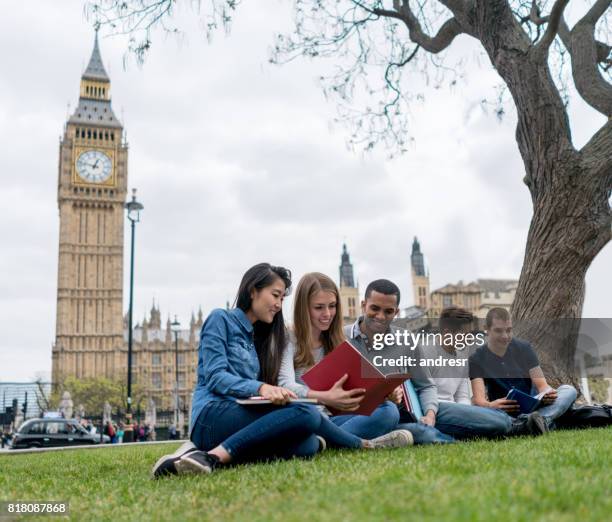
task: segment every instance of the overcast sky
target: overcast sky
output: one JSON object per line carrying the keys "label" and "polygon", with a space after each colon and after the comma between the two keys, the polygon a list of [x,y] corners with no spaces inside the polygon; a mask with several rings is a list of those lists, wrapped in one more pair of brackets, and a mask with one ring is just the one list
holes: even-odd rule
{"label": "overcast sky", "polygon": [[[515,118],[511,111],[502,122],[480,109],[479,100],[492,97],[499,79],[484,59],[470,61],[465,79],[453,90],[429,90],[424,103],[411,106],[412,146],[404,156],[389,161],[383,151],[366,155],[346,149],[347,129],[331,126],[337,106],[325,100],[316,79],[328,64],[298,60],[281,68],[267,63],[273,33],[291,29],[290,1],[248,1],[239,9],[229,37],[220,32],[208,45],[195,17],[183,12],[185,35],[180,41],[158,34],[144,67],[123,66],[126,38],[100,36],[103,61],[111,77],[113,108],[125,125],[129,144],[129,187],[136,187],[145,208],[137,229],[135,321],[140,321],[155,299],[164,317],[176,314],[184,325],[200,305],[205,313],[233,299],[241,275],[249,266],[263,260],[290,267],[296,279],[307,271],[322,271],[337,280],[342,242],[346,240],[362,293],[368,281],[384,276],[398,282],[404,296],[403,305],[412,304],[409,258],[413,236],[419,236],[430,273],[432,289],[453,282],[485,278],[519,278],[531,210],[530,196],[522,181],[524,171],[514,138]],[[0,127],[1,159],[0,226],[2,241],[0,264],[0,381],[25,380],[50,373],[55,324],[58,244],[57,173],[59,140],[65,121],[78,102],[79,80],[92,51],[93,31],[78,0],[54,2],[28,0],[4,10],[0,23]],[[612,244],[594,262],[588,274],[584,317],[610,317]],[[603,118],[576,99],[570,108],[575,142],[580,147],[603,122]],[[453,52],[478,59],[476,45],[460,37]],[[287,301],[284,314],[291,315],[291,300]]]}

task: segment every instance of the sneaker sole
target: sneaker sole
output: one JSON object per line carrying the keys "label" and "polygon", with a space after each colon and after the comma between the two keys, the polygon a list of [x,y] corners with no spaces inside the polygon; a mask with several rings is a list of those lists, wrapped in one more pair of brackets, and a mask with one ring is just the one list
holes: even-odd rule
{"label": "sneaker sole", "polygon": [[325,451],[327,447],[327,444],[324,438],[320,436],[317,435],[316,438],[318,439],[319,443],[319,449],[318,453]]}
{"label": "sneaker sole", "polygon": [[209,474],[212,472],[212,468],[209,466],[203,465],[198,462],[187,457],[182,457],[175,463],[175,467],[179,475],[188,474]]}
{"label": "sneaker sole", "polygon": [[153,467],[151,473],[151,478],[155,479],[164,476],[177,474],[175,469],[174,474],[171,470],[167,469],[160,470],[165,463],[172,463],[176,466],[176,462],[184,455],[193,450],[197,450],[197,447],[189,441],[183,444],[173,453],[160,457]]}

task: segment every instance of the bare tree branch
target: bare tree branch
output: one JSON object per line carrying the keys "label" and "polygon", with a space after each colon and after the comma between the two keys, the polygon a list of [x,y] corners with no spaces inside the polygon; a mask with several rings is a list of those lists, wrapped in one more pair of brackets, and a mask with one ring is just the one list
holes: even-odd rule
{"label": "bare tree branch", "polygon": [[376,8],[371,11],[375,14],[384,17],[396,18],[404,22],[409,30],[409,36],[412,41],[427,51],[436,54],[448,48],[453,41],[455,37],[464,32],[458,22],[454,17],[446,21],[435,36],[431,37],[424,32],[418,19],[409,6],[407,0],[405,0],[401,6],[399,0],[394,0],[394,6],[396,10],[389,10]]}
{"label": "bare tree branch", "polygon": [[589,167],[588,170],[592,171],[594,175],[599,176],[603,173],[608,177],[606,182],[608,190],[612,190],[612,154],[610,154],[610,147],[612,143],[612,119],[609,119],[593,136],[583,147],[580,152],[584,163]]}
{"label": "bare tree branch", "polygon": [[473,2],[470,0],[439,0],[441,4],[445,6],[455,14],[465,14],[472,5]]}
{"label": "bare tree branch", "polygon": [[549,16],[541,17],[541,12],[539,8],[538,1],[536,0],[532,0],[532,2],[528,19],[538,26],[542,25],[548,22]]}
{"label": "bare tree branch", "polygon": [[595,38],[595,25],[611,4],[612,0],[598,0],[587,13],[574,27],[569,34],[568,42],[564,42],[572,58],[572,73],[575,85],[582,98],[595,109],[608,117],[612,117],[612,86],[603,77],[598,66],[601,61],[608,62],[607,58],[602,59],[601,47]]}
{"label": "bare tree branch", "polygon": [[612,0],[598,0],[596,2],[582,19],[581,22],[587,23],[595,25],[601,17],[610,6],[612,2]]}
{"label": "bare tree branch", "polygon": [[[612,51],[612,46],[600,41],[596,41],[597,51],[597,63],[606,64],[608,68],[612,62],[610,58],[610,54]],[[562,15],[559,26],[558,34],[567,50],[569,51],[571,46],[571,31]]]}
{"label": "bare tree branch", "polygon": [[540,54],[544,59],[547,57],[550,46],[554,40],[558,30],[563,13],[570,0],[556,0],[556,1],[551,10],[551,12],[548,18],[548,24],[544,35],[536,46],[536,53]]}

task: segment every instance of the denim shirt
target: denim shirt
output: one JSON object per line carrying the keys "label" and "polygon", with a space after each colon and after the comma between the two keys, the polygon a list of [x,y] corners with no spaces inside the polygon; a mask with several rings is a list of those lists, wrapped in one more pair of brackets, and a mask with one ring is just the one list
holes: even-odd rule
{"label": "denim shirt", "polygon": [[253,325],[241,309],[236,308],[231,310],[215,309],[208,316],[201,329],[198,360],[197,383],[193,395],[191,417],[191,426],[193,427],[198,417],[207,404],[216,401],[250,397],[256,395],[263,382],[259,381],[260,366],[253,339]]}

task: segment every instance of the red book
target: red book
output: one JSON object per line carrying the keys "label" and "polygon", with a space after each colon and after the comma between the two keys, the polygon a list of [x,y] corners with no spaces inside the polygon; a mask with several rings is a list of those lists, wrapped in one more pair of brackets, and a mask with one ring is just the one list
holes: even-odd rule
{"label": "red book", "polygon": [[348,377],[343,385],[343,389],[348,390],[362,388],[366,390],[358,410],[350,412],[345,412],[329,408],[333,414],[351,414],[370,415],[385,399],[393,390],[404,382],[410,376],[402,374],[385,375],[365,358],[356,347],[345,341],[304,374],[301,379],[312,389],[318,391],[327,391],[341,378],[348,373]]}

